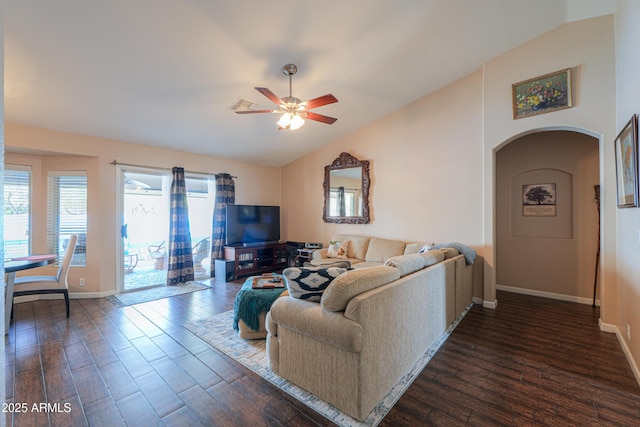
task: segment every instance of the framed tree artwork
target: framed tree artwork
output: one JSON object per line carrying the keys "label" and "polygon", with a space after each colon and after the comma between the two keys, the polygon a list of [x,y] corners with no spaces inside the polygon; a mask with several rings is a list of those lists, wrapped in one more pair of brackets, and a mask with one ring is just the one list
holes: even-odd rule
{"label": "framed tree artwork", "polygon": [[618,135],[615,140],[616,177],[617,189],[617,206],[621,208],[638,206],[638,137],[637,133],[638,119],[637,114],[634,114]]}
{"label": "framed tree artwork", "polygon": [[541,184],[527,184],[523,185],[522,198],[523,196],[523,216],[556,216],[556,183],[545,183]]}

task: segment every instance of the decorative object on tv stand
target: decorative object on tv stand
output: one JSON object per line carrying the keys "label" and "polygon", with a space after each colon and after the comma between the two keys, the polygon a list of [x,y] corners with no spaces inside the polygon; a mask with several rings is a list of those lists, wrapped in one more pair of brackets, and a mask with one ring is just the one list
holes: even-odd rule
{"label": "decorative object on tv stand", "polygon": [[512,85],[513,117],[517,119],[564,109],[572,107],[571,68],[563,70],[520,82]]}
{"label": "decorative object on tv stand", "polygon": [[344,151],[333,161],[331,165],[325,166],[323,221],[331,223],[354,224],[366,224],[370,222],[369,209],[369,188],[370,184],[369,171],[369,161],[362,161]]}
{"label": "decorative object on tv stand", "polygon": [[294,64],[287,64],[282,68],[282,72],[289,77],[289,97],[280,98],[267,88],[261,87],[255,87],[255,89],[280,107],[276,110],[250,110],[236,111],[237,114],[273,113],[281,115],[277,123],[280,130],[294,130],[299,128],[305,123],[305,119],[312,120],[327,124],[332,124],[338,119],[308,111],[314,108],[338,102],[338,99],[331,94],[326,95],[303,102],[298,98],[292,96],[292,76],[297,73],[297,66]]}
{"label": "decorative object on tv stand", "polygon": [[638,120],[638,115],[634,114],[622,130],[617,136],[615,140],[616,175],[617,189],[617,206],[620,208],[638,206],[638,136],[637,132]]}

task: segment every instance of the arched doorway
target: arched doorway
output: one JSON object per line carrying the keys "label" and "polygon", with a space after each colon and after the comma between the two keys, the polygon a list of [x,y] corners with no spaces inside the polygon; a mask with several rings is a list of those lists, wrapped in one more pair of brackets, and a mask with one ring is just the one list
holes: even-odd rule
{"label": "arched doorway", "polygon": [[590,304],[592,299],[598,238],[598,207],[595,201],[595,187],[600,182],[599,139],[579,132],[554,130],[531,133],[518,137],[498,149],[495,158],[495,231],[496,289],[506,290]]}

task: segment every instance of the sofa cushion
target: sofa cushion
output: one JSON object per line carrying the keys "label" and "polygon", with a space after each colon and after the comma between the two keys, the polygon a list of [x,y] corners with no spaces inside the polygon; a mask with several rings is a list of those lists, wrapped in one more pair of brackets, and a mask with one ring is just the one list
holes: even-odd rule
{"label": "sofa cushion", "polygon": [[399,271],[401,277],[405,276],[414,272],[422,269],[425,265],[425,258],[418,254],[409,254],[405,255],[401,255],[389,258],[385,263],[385,265],[397,268]]}
{"label": "sofa cushion", "polygon": [[425,259],[425,267],[427,267],[442,261],[445,259],[445,253],[440,250],[430,250],[418,254]]}
{"label": "sofa cushion", "polygon": [[349,245],[349,240],[333,240],[329,242],[327,254],[328,258],[343,258],[343,259],[347,258],[348,249]]}
{"label": "sofa cushion", "polygon": [[418,254],[425,244],[425,242],[415,242],[413,243],[407,243],[404,252],[404,254]]}
{"label": "sofa cushion", "polygon": [[[328,248],[326,247],[314,251],[311,258],[309,262],[314,266],[323,266],[327,264],[332,264],[336,262],[340,262],[347,261],[351,264],[353,264],[364,261],[361,259],[350,258],[342,259],[328,258]],[[349,243],[349,249],[352,245],[352,242]]]}
{"label": "sofa cushion", "polygon": [[401,241],[376,238],[371,238],[369,244],[365,259],[365,261],[384,262],[389,258],[395,256],[404,254],[405,243]]}
{"label": "sofa cushion", "polygon": [[344,259],[332,258],[312,258],[310,262],[311,266],[320,267],[332,266],[335,264],[342,262],[348,263],[352,266],[363,262],[363,259],[348,258]]}
{"label": "sofa cushion", "polygon": [[347,251],[347,257],[351,259],[358,259],[363,260],[365,259],[369,243],[371,238],[370,237],[353,235],[339,234],[335,234],[331,240],[349,240],[350,242],[349,247]]}
{"label": "sofa cushion", "polygon": [[346,273],[341,275],[330,284],[322,295],[321,304],[324,309],[331,311],[341,311],[345,309],[349,301],[355,296],[367,291],[391,282],[400,278],[399,269],[388,266],[377,266],[379,267],[364,268],[351,270]]}
{"label": "sofa cushion", "polygon": [[363,261],[353,265],[353,268],[365,268],[376,267],[384,265],[384,263],[380,262],[373,262]]}
{"label": "sofa cushion", "polygon": [[445,260],[446,259],[452,258],[454,257],[460,254],[460,253],[457,249],[448,247],[444,247],[444,248],[437,249],[443,252]]}
{"label": "sofa cushion", "polygon": [[424,243],[423,245],[418,252],[419,253],[421,253],[435,249],[433,243]]}
{"label": "sofa cushion", "polygon": [[[333,259],[325,261],[329,261],[320,265],[324,268],[334,267],[348,269],[346,270],[352,269],[351,262],[347,259],[342,259],[338,260]],[[309,262],[304,262],[302,267],[308,267],[310,268],[319,267]]]}
{"label": "sofa cushion", "polygon": [[338,268],[334,267],[326,268],[291,267],[284,270],[283,274],[286,279],[286,283],[289,295],[295,298],[308,300],[309,301],[320,302],[322,294],[333,280],[348,269],[344,268]]}

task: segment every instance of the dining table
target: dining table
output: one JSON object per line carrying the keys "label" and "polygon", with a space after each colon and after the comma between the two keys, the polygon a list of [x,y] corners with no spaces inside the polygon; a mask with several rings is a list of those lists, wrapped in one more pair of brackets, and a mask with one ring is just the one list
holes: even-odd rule
{"label": "dining table", "polygon": [[53,263],[56,259],[56,255],[50,254],[44,255],[31,255],[12,258],[4,261],[5,281],[5,313],[4,311],[5,336],[8,332],[13,302],[14,285],[16,274],[17,272],[45,266]]}

